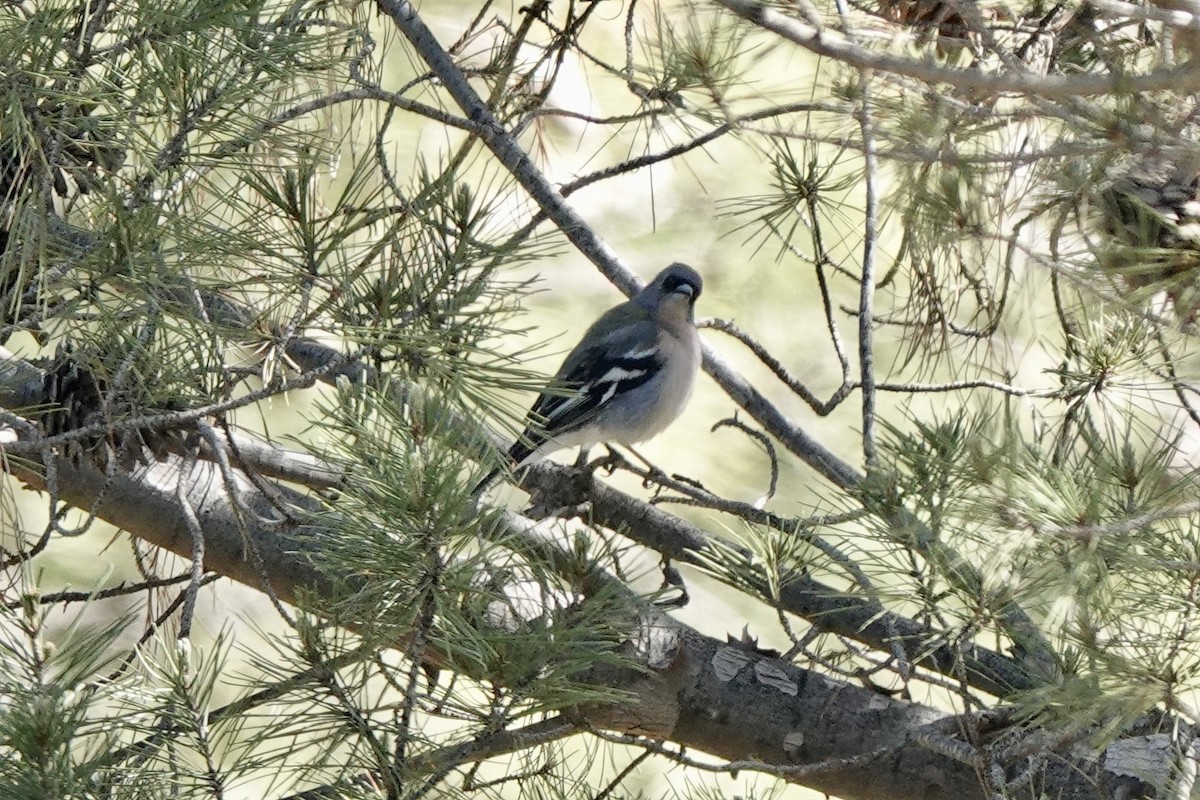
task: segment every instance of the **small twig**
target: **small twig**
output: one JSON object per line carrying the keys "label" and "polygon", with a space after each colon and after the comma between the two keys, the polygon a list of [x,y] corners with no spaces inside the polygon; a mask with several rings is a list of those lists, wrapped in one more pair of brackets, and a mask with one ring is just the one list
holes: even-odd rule
{"label": "small twig", "polygon": [[[1061,388],[1047,389],[1025,389],[1002,382],[979,379],[973,380],[953,381],[935,384],[879,383],[875,387],[878,392],[894,392],[906,394],[921,393],[938,393],[978,389],[988,389],[1016,397],[1048,398],[1061,393]],[[859,384],[852,384],[856,389]]]}
{"label": "small twig", "polygon": [[[833,312],[831,293],[825,267],[830,266],[837,272],[845,274],[846,269],[832,259],[825,247],[819,210],[820,204],[818,192],[807,192],[806,203],[808,213],[815,256],[813,267],[822,301],[822,306],[827,328],[841,371],[843,388],[849,380],[850,364]],[[772,230],[779,236],[778,232],[773,225]]]}
{"label": "small twig", "polygon": [[863,258],[861,271],[858,315],[859,351],[862,398],[862,442],[864,459],[869,472],[875,464],[877,459],[875,437],[875,415],[876,397],[872,319],[874,304],[876,256],[878,231],[878,169],[872,119],[870,109],[870,74],[862,77],[860,104],[858,116],[861,130],[865,178]]}
{"label": "small twig", "polygon": [[190,448],[178,473],[176,488],[176,498],[192,540],[190,580],[183,594],[183,607],[178,638],[183,640],[190,639],[191,626],[198,594],[204,574],[203,569],[205,550],[205,536],[203,528],[188,495],[189,484],[197,458],[198,442],[195,447]]}
{"label": "small twig", "polygon": [[816,413],[821,416],[826,416],[839,405],[849,393],[848,384],[844,383],[827,401],[822,401],[788,371],[786,367],[761,344],[739,328],[731,321],[713,318],[700,322],[697,327],[717,330],[732,337],[747,347],[756,358],[762,363],[790,390],[798,396]]}
{"label": "small twig", "polygon": [[[186,599],[191,588],[189,585],[184,591],[177,594],[174,600],[159,614],[148,625],[139,639],[136,647],[131,649],[118,666],[111,671],[103,680],[109,683],[115,682],[128,668],[138,656],[138,647],[149,641],[155,634],[179,609]],[[201,588],[221,578],[218,574],[210,573],[202,577],[200,584]],[[190,570],[187,574],[187,580],[192,581],[192,574]]]}
{"label": "small twig", "polygon": [[1200,513],[1200,501],[1193,501],[1168,508],[1148,512],[1129,518],[1108,523],[1093,525],[1029,524],[1037,531],[1055,536],[1082,541],[1092,541],[1102,537],[1130,533],[1153,523]]}
{"label": "small twig", "polygon": [[[152,579],[132,584],[122,584],[106,589],[87,592],[66,590],[37,596],[36,601],[43,605],[78,602],[87,602],[137,594],[150,590],[171,586],[192,579],[192,571],[167,578]],[[11,610],[21,607],[26,601],[22,599],[5,603],[4,607]]]}
{"label": "small twig", "polygon": [[732,427],[743,432],[755,439],[764,449],[768,456],[770,464],[770,478],[768,490],[754,505],[759,508],[774,497],[776,493],[779,474],[779,464],[777,455],[774,445],[769,438],[762,432],[752,428],[739,420],[735,416],[718,421],[712,427],[709,432],[713,432],[723,427]]}

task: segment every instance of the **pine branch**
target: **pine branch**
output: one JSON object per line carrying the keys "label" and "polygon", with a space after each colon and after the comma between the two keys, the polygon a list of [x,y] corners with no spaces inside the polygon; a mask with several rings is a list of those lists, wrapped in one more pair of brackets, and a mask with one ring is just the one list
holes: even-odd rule
{"label": "pine branch", "polygon": [[828,28],[820,28],[786,16],[757,0],[714,0],[718,4],[751,23],[818,55],[850,65],[856,69],[909,77],[931,84],[942,84],[977,95],[1017,94],[1059,100],[1099,95],[1132,94],[1165,90],[1191,92],[1200,89],[1200,70],[1190,63],[1173,69],[1160,69],[1138,75],[1119,74],[1105,75],[1038,75],[1032,72],[1005,72],[990,74],[982,71],[948,68],[929,60],[920,61],[869,49]]}
{"label": "pine branch", "polygon": [[[578,709],[581,721],[598,729],[649,735],[699,749],[748,769],[752,758],[769,772],[825,792],[871,800],[984,800],[974,764],[967,764],[921,745],[914,734],[947,715],[919,704],[891,699],[874,691],[827,678],[741,647],[720,643],[644,605],[641,635],[650,634],[659,643],[642,653],[644,671],[595,669],[592,677],[602,685],[633,693],[635,699],[625,706]],[[241,501],[257,511],[258,519],[244,519],[213,473],[214,466],[200,462],[185,479],[188,500],[203,523],[207,567],[250,586],[269,584],[272,593],[289,602],[300,592],[326,591],[329,582],[314,565],[321,561],[321,540],[337,534],[309,526],[299,538],[297,525],[279,517],[274,499],[245,486]],[[60,496],[69,503],[90,503],[103,494],[96,512],[103,518],[156,545],[186,556],[193,550],[187,515],[176,493],[180,461],[171,459],[127,474],[109,477],[94,468],[61,460],[56,469]],[[1069,800],[1094,799],[1095,782],[1108,780],[1096,755],[1067,757],[1048,766],[1039,789]],[[13,464],[11,471],[30,487],[45,489],[43,477]],[[301,509],[316,510],[313,502],[278,485],[274,490]],[[880,752],[876,769],[863,770],[856,760],[863,752]],[[818,769],[791,769],[787,764],[821,763]],[[257,565],[246,560],[246,544],[259,556]]]}
{"label": "pine branch", "polygon": [[[379,0],[379,7],[390,16],[467,116],[485,130],[480,138],[558,228],[616,286],[628,295],[640,288],[635,277],[608,246],[547,181],[521,147],[498,122],[410,3],[400,0]],[[740,407],[795,454],[839,488],[857,493],[864,488],[864,476],[810,437],[705,343],[704,348],[704,369]],[[946,575],[968,587],[981,585],[981,579],[976,569],[929,534],[917,517],[901,507],[875,509],[896,530],[917,530],[913,538],[922,554],[952,566]],[[1052,648],[1027,614],[1011,600],[996,612],[1023,654],[1041,669],[1051,669],[1055,661]]]}

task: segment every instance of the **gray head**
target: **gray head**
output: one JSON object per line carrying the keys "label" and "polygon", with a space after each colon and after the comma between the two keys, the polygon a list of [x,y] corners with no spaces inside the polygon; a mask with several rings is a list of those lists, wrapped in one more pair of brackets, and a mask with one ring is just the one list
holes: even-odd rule
{"label": "gray head", "polygon": [[634,302],[652,312],[657,311],[664,301],[681,302],[686,303],[687,315],[690,320],[696,301],[702,292],[703,280],[699,273],[687,265],[677,262],[664,269],[634,298]]}

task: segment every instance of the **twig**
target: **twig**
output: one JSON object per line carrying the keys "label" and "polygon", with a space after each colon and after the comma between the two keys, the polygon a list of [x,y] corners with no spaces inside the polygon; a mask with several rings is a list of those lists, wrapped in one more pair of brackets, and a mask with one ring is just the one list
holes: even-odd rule
{"label": "twig", "polygon": [[[184,459],[182,468],[178,471],[176,487],[176,498],[192,539],[190,579],[185,591],[178,638],[182,640],[190,639],[191,628],[197,597],[204,575],[205,537],[203,527],[188,496],[188,482],[192,477],[198,443]],[[231,503],[236,503],[236,498],[230,497]]]}
{"label": "twig", "polygon": [[732,427],[745,433],[759,442],[767,453],[770,464],[770,478],[768,490],[755,505],[761,506],[775,496],[776,492],[779,474],[779,463],[775,448],[770,439],[760,431],[751,428],[735,417],[720,420],[709,430],[713,432],[722,427]]}
{"label": "twig", "polygon": [[[36,602],[43,605],[78,602],[87,602],[142,593],[153,589],[162,588],[191,580],[192,574],[190,570],[186,573],[166,578],[153,579],[131,584],[122,583],[117,586],[102,590],[90,591],[72,591],[68,590],[35,596]],[[25,599],[3,603],[5,608],[11,610],[24,606]]]}
{"label": "twig", "polygon": [[874,467],[877,459],[875,439],[875,414],[876,394],[873,343],[873,327],[871,321],[874,305],[876,253],[878,230],[878,168],[870,108],[870,75],[864,75],[862,81],[859,114],[865,177],[863,260],[859,282],[860,290],[858,314],[859,350],[862,399],[862,442],[864,459],[869,470]]}
{"label": "twig", "polygon": [[731,321],[715,318],[702,321],[697,327],[716,330],[729,335],[747,347],[785,386],[799,397],[819,416],[826,416],[839,405],[849,393],[849,384],[844,383],[827,401],[822,401],[800,381],[792,375],[782,363],[761,344]]}

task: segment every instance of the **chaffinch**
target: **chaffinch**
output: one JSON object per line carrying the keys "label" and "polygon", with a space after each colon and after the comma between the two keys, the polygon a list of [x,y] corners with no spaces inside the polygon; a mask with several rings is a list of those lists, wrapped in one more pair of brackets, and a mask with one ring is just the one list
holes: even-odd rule
{"label": "chaffinch", "polygon": [[[628,445],[647,440],[662,432],[682,412],[690,396],[701,359],[700,339],[694,324],[694,306],[702,291],[703,279],[694,269],[678,262],[663,270],[633,298],[605,312],[584,334],[527,414],[526,428],[507,453],[513,470],[558,449],[606,442]],[[477,485],[476,493],[489,487],[501,471],[496,469]]]}
{"label": "chaffinch", "polygon": [[1200,259],[1200,160],[1195,157],[1167,160],[1155,153],[1133,157],[1109,169],[1107,179],[1097,187],[1096,205],[1103,227],[1113,238],[1098,250],[1098,263],[1118,276],[1131,292],[1130,299],[1138,303],[1162,291],[1170,298],[1176,313],[1184,322],[1193,323],[1200,314],[1200,287],[1194,278]]}

